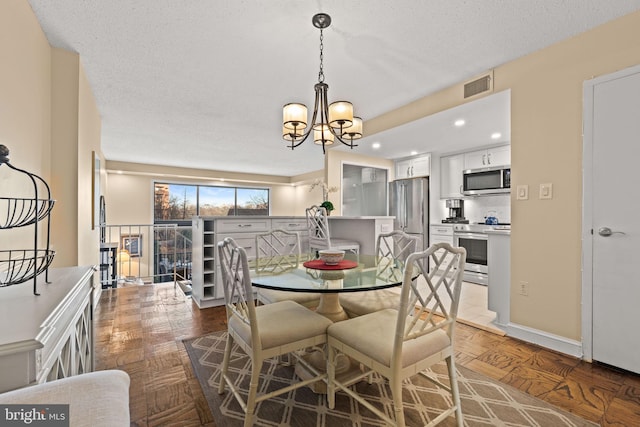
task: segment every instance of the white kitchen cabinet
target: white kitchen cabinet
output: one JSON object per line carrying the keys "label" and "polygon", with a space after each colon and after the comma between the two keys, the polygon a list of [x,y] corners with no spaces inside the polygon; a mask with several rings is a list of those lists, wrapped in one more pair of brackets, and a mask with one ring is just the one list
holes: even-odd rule
{"label": "white kitchen cabinet", "polygon": [[440,198],[442,199],[459,198],[463,196],[461,192],[463,183],[463,171],[465,167],[464,160],[464,154],[456,154],[458,155],[444,156],[440,158]]}
{"label": "white kitchen cabinet", "polygon": [[501,166],[510,165],[510,145],[505,145],[496,147],[468,152],[464,154],[464,169],[474,169],[486,167]]}
{"label": "white kitchen cabinet", "polygon": [[396,179],[401,179],[408,178],[430,176],[430,155],[421,155],[414,157],[397,161],[395,162],[396,175]]}
{"label": "white kitchen cabinet", "polygon": [[[452,224],[440,224],[436,225],[430,225],[430,245],[437,243],[447,243],[453,246],[454,245],[453,226]],[[430,269],[434,267],[433,260],[430,260]],[[449,263],[445,263],[442,265],[446,265]],[[448,255],[449,258],[453,255]]]}

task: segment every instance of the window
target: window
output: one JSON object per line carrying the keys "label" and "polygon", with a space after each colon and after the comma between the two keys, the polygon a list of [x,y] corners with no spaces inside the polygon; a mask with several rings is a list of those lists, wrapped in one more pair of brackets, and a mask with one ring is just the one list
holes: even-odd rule
{"label": "window", "polygon": [[154,190],[154,222],[167,222],[190,223],[193,215],[210,216],[261,215],[269,215],[269,189],[214,186],[159,183],[155,183]]}
{"label": "window", "polygon": [[196,214],[197,210],[197,186],[188,185],[162,184],[156,183],[155,186],[154,196],[155,200],[154,205],[154,221],[167,221],[186,220],[190,220],[192,216]]}

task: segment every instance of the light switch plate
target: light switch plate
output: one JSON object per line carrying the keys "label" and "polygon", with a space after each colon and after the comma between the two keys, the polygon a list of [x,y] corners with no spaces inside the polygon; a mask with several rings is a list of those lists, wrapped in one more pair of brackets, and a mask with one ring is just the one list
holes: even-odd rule
{"label": "light switch plate", "polygon": [[517,185],[516,192],[517,190],[517,200],[528,200],[528,185]]}
{"label": "light switch plate", "polygon": [[552,199],[553,195],[553,190],[552,183],[542,183],[544,184],[540,184],[539,197],[541,199]]}

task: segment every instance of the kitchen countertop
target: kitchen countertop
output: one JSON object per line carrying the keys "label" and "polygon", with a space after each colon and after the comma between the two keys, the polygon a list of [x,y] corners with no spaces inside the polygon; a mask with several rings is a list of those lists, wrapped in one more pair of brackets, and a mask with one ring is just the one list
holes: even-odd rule
{"label": "kitchen countertop", "polygon": [[395,216],[331,216],[332,215],[328,216],[329,221],[330,220],[343,219],[395,219]]}
{"label": "kitchen countertop", "polygon": [[[275,219],[300,218],[306,218],[305,215],[293,215],[285,216],[281,215],[277,216],[259,215],[241,215],[237,216],[205,216],[202,218],[209,219],[238,219],[242,220],[253,219],[260,219],[264,218]],[[395,219],[395,216],[333,216],[329,215],[328,218],[331,219]]]}

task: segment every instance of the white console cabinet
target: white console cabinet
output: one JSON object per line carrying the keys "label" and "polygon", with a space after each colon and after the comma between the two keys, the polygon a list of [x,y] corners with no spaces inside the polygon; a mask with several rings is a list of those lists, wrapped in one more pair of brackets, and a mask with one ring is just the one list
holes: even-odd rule
{"label": "white console cabinet", "polygon": [[224,304],[224,292],[221,281],[220,268],[216,261],[217,255],[217,243],[227,237],[233,238],[237,244],[245,249],[249,261],[254,260],[256,255],[255,238],[257,234],[264,233],[274,229],[280,229],[298,232],[300,236],[302,254],[306,253],[308,246],[308,235],[305,217],[285,217],[248,216],[244,217],[194,217],[192,221],[193,238],[192,279],[192,297],[200,309]]}
{"label": "white console cabinet", "polygon": [[0,288],[0,392],[11,390],[31,385],[93,371],[94,364],[93,297],[95,268],[90,266],[49,269],[49,284],[45,283],[45,273],[38,277],[38,291],[41,295],[34,295],[31,282]]}

